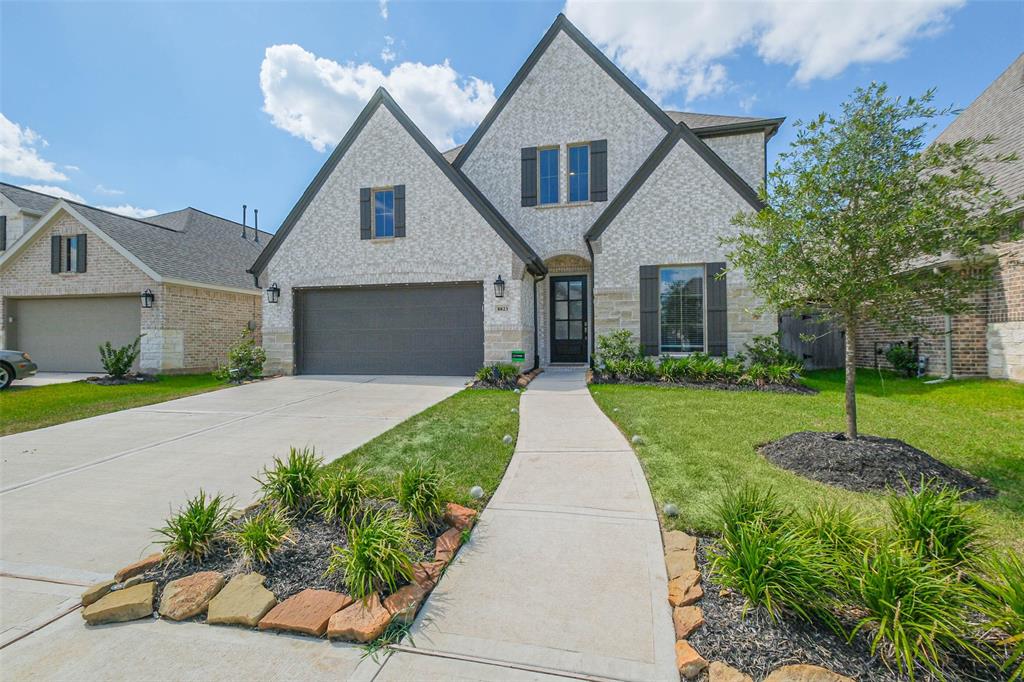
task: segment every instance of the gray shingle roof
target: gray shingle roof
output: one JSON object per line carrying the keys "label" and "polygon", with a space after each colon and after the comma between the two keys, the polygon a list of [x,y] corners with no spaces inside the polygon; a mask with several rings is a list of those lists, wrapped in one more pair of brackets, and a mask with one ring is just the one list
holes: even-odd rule
{"label": "gray shingle roof", "polygon": [[700,128],[741,123],[751,123],[763,120],[761,117],[745,117],[726,115],[711,114],[666,110],[666,112],[675,123],[684,123],[693,130],[699,130]]}
{"label": "gray shingle roof", "polygon": [[30,212],[37,213],[41,215],[49,211],[58,199],[52,196],[29,190],[13,185],[4,183],[0,183],[0,192],[19,207]]}
{"label": "gray shingle roof", "polygon": [[[988,154],[1004,154],[1016,153],[1019,159],[1013,162],[983,164],[981,170],[994,177],[999,188],[1011,198],[1024,194],[1024,52],[935,139],[939,142],[950,143],[969,137],[981,138],[991,134],[998,139],[984,151]],[[1016,203],[1016,208],[1024,208],[1024,201]]]}
{"label": "gray shingle roof", "polygon": [[[247,240],[241,237],[242,225],[190,207],[140,220],[128,217],[76,202],[67,201],[70,206],[125,249],[162,277],[204,284],[256,290],[252,276],[245,271],[258,256],[272,235],[261,231],[259,244],[254,242],[252,227],[247,228]],[[22,201],[32,200],[41,206],[47,198],[51,209],[58,199],[0,182],[0,191],[24,208]]]}

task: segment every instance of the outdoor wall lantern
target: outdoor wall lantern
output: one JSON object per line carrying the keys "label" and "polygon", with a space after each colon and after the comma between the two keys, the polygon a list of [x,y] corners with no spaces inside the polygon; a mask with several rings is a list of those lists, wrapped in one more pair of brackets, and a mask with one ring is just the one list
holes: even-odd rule
{"label": "outdoor wall lantern", "polygon": [[494,294],[496,298],[500,298],[504,297],[505,287],[505,283],[499,274],[498,278],[493,282],[494,288]]}
{"label": "outdoor wall lantern", "polygon": [[280,296],[280,288],[276,282],[275,282],[266,289],[266,294],[268,303],[278,303]]}
{"label": "outdoor wall lantern", "polygon": [[155,296],[151,290],[147,288],[145,291],[140,294],[140,298],[142,303],[142,307],[146,309],[152,308]]}

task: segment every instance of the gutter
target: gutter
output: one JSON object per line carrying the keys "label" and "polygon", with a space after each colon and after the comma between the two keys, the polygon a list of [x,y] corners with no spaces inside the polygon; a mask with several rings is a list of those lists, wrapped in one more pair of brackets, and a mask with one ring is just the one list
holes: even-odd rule
{"label": "gutter", "polygon": [[943,377],[945,379],[953,379],[953,362],[952,339],[952,316],[947,312],[944,316],[944,345],[946,365],[946,371]]}

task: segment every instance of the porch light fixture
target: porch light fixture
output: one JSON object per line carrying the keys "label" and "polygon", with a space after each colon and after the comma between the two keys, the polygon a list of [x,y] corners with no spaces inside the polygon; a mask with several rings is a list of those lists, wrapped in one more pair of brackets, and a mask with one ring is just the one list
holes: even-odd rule
{"label": "porch light fixture", "polygon": [[505,289],[505,283],[499,273],[498,278],[493,282],[494,288],[494,294],[496,298],[500,298],[504,297]]}
{"label": "porch light fixture", "polygon": [[280,296],[280,288],[276,282],[275,282],[266,289],[266,294],[268,303],[278,303]]}
{"label": "porch light fixture", "polygon": [[146,309],[152,308],[155,296],[151,290],[147,288],[147,289],[140,294],[140,298],[142,303],[142,307]]}

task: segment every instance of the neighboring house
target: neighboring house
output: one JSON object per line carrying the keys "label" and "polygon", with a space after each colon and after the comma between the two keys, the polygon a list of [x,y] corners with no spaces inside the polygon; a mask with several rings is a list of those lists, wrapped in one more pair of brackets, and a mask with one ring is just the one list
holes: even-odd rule
{"label": "neighboring house", "polygon": [[755,191],[765,175],[765,146],[783,119],[724,117],[661,110],[561,14],[465,145],[441,155],[382,88],[374,95],[251,268],[273,302],[264,304],[263,336],[271,370],[289,373],[366,373],[469,374],[487,362],[525,358],[523,369],[539,364],[589,362],[598,336],[621,328],[632,330],[649,355],[703,351],[718,355],[740,351],[751,336],[776,330],[776,316],[751,314],[758,303],[740,271],[715,278],[728,264],[718,238],[735,234],[732,216],[761,207]]}
{"label": "neighboring house", "polygon": [[[130,343],[143,333],[139,369],[149,372],[182,372],[211,370],[226,360],[226,351],[247,326],[258,332],[261,319],[261,293],[246,270],[270,238],[264,232],[257,243],[252,227],[243,239],[242,225],[190,208],[138,220],[0,182],[0,223],[7,222],[7,248],[0,256],[0,346],[29,352],[42,371],[102,371],[97,346],[108,340],[116,346]],[[141,294],[152,293],[148,308]],[[12,225],[17,225],[16,239],[12,238]]]}
{"label": "neighboring house", "polygon": [[[974,299],[974,310],[958,315],[927,314],[919,318],[927,330],[898,334],[877,325],[862,330],[858,339],[858,366],[888,366],[883,354],[893,343],[918,341],[919,354],[928,358],[928,373],[958,377],[983,376],[1024,381],[1024,239],[998,244],[991,250],[997,264],[992,286]],[[978,139],[991,135],[996,138],[987,151],[991,155],[1017,154],[1018,160],[1013,162],[984,164],[983,169],[1009,198],[1018,198],[1010,211],[1024,216],[1024,139],[1024,54],[1022,54],[967,108],[936,138],[938,142],[951,143],[968,137]]]}

